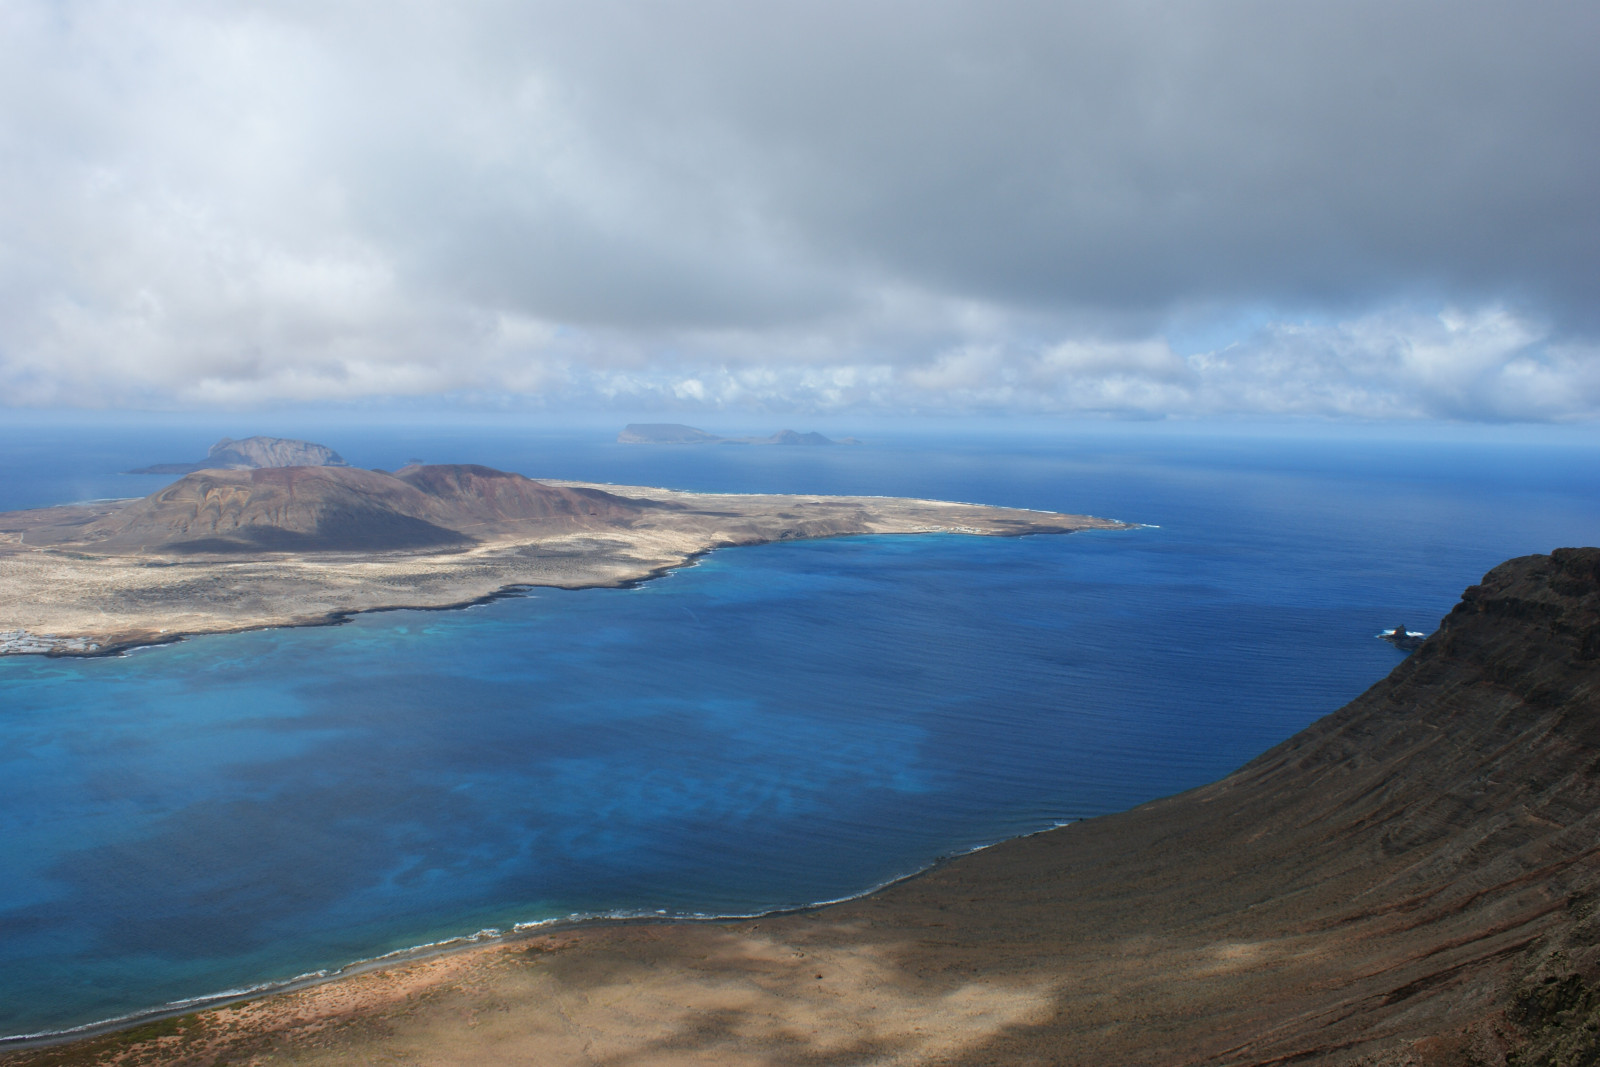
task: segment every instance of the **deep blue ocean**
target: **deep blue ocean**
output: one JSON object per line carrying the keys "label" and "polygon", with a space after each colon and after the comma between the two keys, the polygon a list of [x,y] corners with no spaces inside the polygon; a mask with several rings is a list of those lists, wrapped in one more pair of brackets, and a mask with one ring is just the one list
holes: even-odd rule
{"label": "deep blue ocean", "polygon": [[541,428],[504,419],[487,428],[318,422],[284,425],[29,422],[0,428],[0,510],[149,492],[171,479],[119,476],[124,466],[197,458],[221,433],[277,432],[327,442],[360,466],[471,461],[529,474],[701,490],[909,495],[1096,514],[1151,525],[1135,531],[1003,539],[950,536],[855,538],[732,549],[633,590],[539,591],[460,611],[374,613],[340,626],[203,637],[114,658],[0,658],[0,1035],[54,1030],[331,968],[424,943],[578,914],[736,915],[854,895],[946,856],[1058,823],[1118,810],[1217,778],[1359,694],[1401,659],[1373,635],[1398,623],[1430,632],[1465,587],[1506,557],[1600,541],[1600,450],[1580,434],[1454,436],[1109,429],[886,430],[854,448],[617,446],[614,427]]}

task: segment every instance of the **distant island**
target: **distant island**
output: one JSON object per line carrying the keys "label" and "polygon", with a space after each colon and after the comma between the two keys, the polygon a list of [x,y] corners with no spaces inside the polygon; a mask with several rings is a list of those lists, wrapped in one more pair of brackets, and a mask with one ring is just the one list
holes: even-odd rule
{"label": "distant island", "polygon": [[852,436],[835,440],[815,432],[802,433],[786,429],[767,437],[722,437],[684,424],[629,424],[618,434],[617,442],[628,444],[734,444],[799,446],[822,445],[859,445],[860,441]]}
{"label": "distant island", "polygon": [[213,445],[204,459],[192,462],[160,463],[123,472],[132,475],[167,475],[186,474],[205,469],[233,469],[237,470],[305,466],[349,466],[337,452],[325,446],[301,440],[261,436],[254,436],[240,440],[224,438]]}
{"label": "distant island", "polygon": [[[353,612],[385,608],[459,606],[521,586],[621,586],[661,574],[717,547],[839,535],[948,532],[999,536],[1129,528],[1125,523],[1083,516],[914,499],[793,495],[701,494],[655,488],[548,482],[476,465],[410,465],[392,473],[350,467],[325,447],[260,438],[218,443],[213,459],[238,455],[257,465],[243,469],[203,468],[142,499],[91,503],[0,514],[0,652],[96,653],[190,634],[335,621]],[[277,466],[295,447],[327,461],[320,465]]]}

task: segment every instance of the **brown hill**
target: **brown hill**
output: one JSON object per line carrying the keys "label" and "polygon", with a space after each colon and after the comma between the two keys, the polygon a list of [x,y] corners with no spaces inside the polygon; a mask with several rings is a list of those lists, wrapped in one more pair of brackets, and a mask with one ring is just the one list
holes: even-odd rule
{"label": "brown hill", "polygon": [[395,474],[344,467],[313,466],[198,471],[141,500],[82,525],[63,524],[27,530],[24,539],[30,545],[76,544],[99,551],[151,551],[201,553],[419,550],[471,544],[479,534],[535,524],[543,531],[560,532],[627,524],[643,510],[642,505],[601,491],[551,487],[518,475],[479,466],[411,466]]}
{"label": "brown hill", "polygon": [[480,465],[413,465],[397,471],[395,476],[428,497],[433,509],[428,515],[435,523],[460,530],[476,524],[500,524],[533,521],[548,525],[564,525],[573,529],[630,522],[645,510],[661,505],[622,497],[592,488],[556,487]]}

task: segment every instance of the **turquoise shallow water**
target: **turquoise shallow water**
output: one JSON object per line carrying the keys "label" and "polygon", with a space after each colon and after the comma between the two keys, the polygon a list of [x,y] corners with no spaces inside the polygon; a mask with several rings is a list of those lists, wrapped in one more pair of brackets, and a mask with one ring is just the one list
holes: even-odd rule
{"label": "turquoise shallow water", "polygon": [[[344,449],[356,462],[392,466],[421,448],[444,460],[453,447],[509,469],[702,488],[901,493],[1087,511],[1159,525],[1159,529],[1006,540],[956,537],[860,538],[728,550],[636,590],[543,591],[456,612],[377,612],[338,627],[227,634],[105,659],[0,659],[0,1034],[55,1029],[324,968],[438,939],[571,914],[738,914],[850,895],[959,851],[1062,821],[1111,811],[1216,778],[1357,694],[1399,659],[1371,635],[1399,621],[1426,630],[1486,568],[1506,556],[1596,540],[1600,508],[1593,452],[1576,446],[1513,450],[1456,444],[1412,451],[1400,465],[1385,447],[1321,442],[1159,439],[909,441],[858,450],[631,450],[583,438],[387,439],[375,431]],[[110,432],[51,461],[75,465],[84,495],[109,495],[131,443]],[[40,502],[49,469],[0,451],[6,506]]]}

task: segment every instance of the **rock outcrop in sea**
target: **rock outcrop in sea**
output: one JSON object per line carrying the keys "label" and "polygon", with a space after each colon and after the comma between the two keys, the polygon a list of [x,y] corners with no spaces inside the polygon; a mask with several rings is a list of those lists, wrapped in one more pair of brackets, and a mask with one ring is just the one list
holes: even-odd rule
{"label": "rock outcrop in sea", "polygon": [[1378,634],[1379,639],[1385,641],[1401,651],[1409,653],[1419,648],[1425,639],[1426,635],[1422,633],[1408,630],[1402,623],[1391,630]]}

